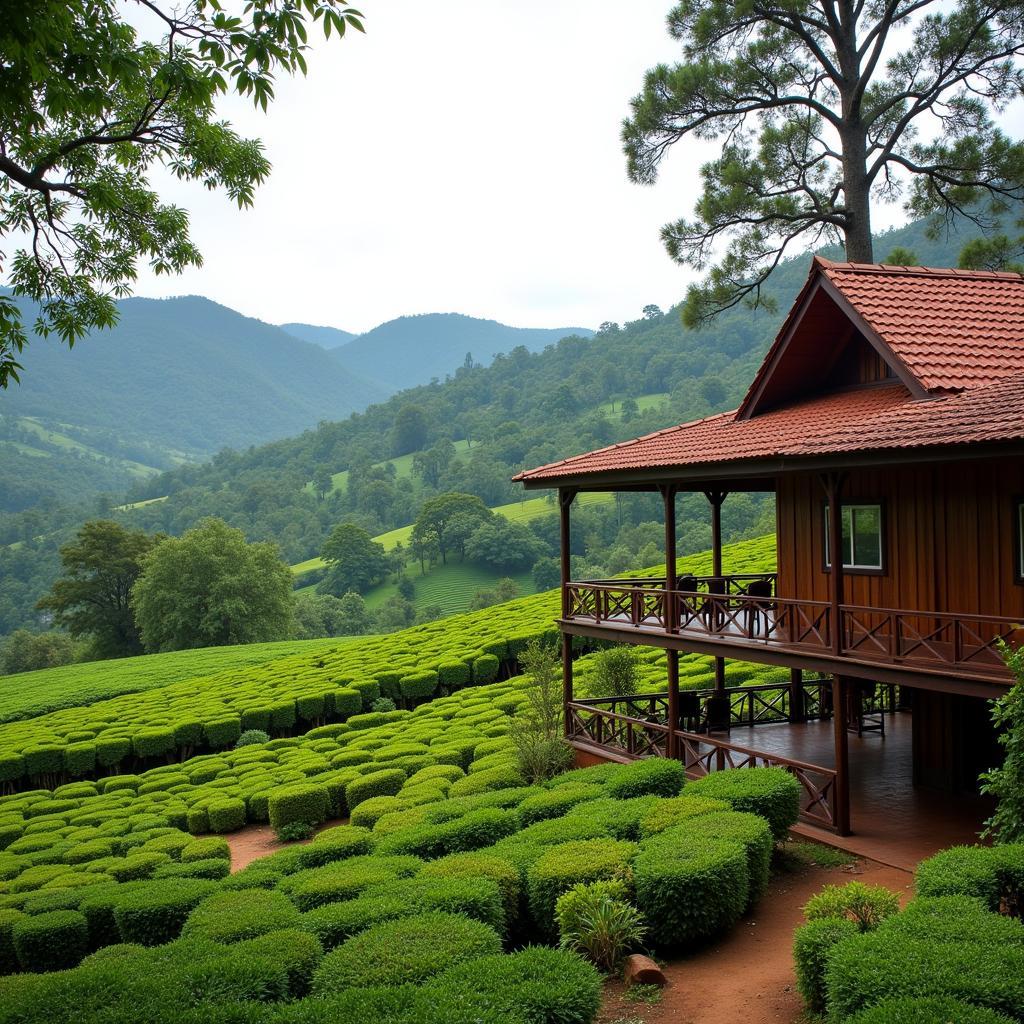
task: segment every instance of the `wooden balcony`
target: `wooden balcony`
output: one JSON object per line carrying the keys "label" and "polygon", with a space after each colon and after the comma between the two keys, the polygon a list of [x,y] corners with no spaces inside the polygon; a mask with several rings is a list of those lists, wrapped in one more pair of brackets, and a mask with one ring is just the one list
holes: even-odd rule
{"label": "wooden balcony", "polygon": [[913,684],[913,676],[962,680],[1000,689],[1012,680],[1000,654],[1000,643],[1024,643],[1024,626],[1009,619],[969,614],[839,605],[837,610],[830,602],[775,597],[776,575],[770,574],[680,578],[677,589],[666,589],[665,580],[645,579],[570,582],[565,586],[563,628],[571,632],[827,672],[844,673],[881,682]]}

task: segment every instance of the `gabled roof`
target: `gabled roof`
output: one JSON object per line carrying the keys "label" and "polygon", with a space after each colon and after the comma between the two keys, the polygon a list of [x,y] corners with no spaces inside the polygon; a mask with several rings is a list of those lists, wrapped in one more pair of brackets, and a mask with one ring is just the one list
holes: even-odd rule
{"label": "gabled roof", "polygon": [[[1018,274],[836,263],[815,256],[808,279],[740,408],[521,473],[514,479],[539,486],[578,481],[587,476],[694,467],[696,472],[715,464],[743,463],[756,472],[756,461],[975,444],[1024,441],[1024,276]],[[849,330],[860,333],[893,370],[891,381],[822,395],[795,395],[791,379],[816,380],[816,357],[841,344],[817,327],[835,324],[837,310],[847,318]]]}

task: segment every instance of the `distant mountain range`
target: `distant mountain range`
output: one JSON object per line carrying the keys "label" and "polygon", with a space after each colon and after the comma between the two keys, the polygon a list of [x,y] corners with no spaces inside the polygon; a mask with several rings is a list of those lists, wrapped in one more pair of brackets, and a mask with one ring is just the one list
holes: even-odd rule
{"label": "distant mountain range", "polygon": [[452,313],[430,313],[391,320],[361,335],[355,335],[339,329],[301,324],[282,324],[282,328],[297,337],[328,349],[341,366],[391,394],[453,373],[470,354],[476,363],[489,365],[496,356],[522,346],[532,352],[538,352],[569,334],[589,338],[595,333],[589,328],[571,327],[547,329],[511,327],[498,322]]}

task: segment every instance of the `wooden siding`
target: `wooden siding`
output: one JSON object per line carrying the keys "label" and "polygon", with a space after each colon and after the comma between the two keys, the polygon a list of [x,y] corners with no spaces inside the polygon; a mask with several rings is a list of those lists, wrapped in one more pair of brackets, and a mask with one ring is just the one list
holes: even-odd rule
{"label": "wooden siding", "polygon": [[[844,479],[844,503],[879,503],[883,506],[885,567],[881,574],[844,573],[844,603],[865,606],[1024,617],[1024,587],[1015,581],[1014,499],[1024,493],[1024,464],[1018,460],[980,461],[852,471]],[[824,492],[817,474],[792,474],[777,480],[778,592],[781,597],[829,600],[829,576],[824,567]]]}

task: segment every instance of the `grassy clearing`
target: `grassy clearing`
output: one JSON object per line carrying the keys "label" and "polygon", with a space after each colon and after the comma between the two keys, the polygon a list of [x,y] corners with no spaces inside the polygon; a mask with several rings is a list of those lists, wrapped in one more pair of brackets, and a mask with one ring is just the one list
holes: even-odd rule
{"label": "grassy clearing", "polygon": [[151,505],[162,503],[169,497],[165,495],[160,497],[152,498],[117,506],[115,510],[120,511],[129,511]]}
{"label": "grassy clearing", "polygon": [[146,464],[110,456],[64,434],[46,427],[35,419],[23,416],[19,421],[19,426],[30,431],[47,443],[70,451],[75,451],[94,459],[109,459],[123,466],[130,472],[141,477],[148,477],[160,472],[157,468]]}
{"label": "grassy clearing", "polygon": [[[665,392],[639,396],[635,398],[639,411],[644,412],[657,407],[668,401],[670,394]],[[621,413],[622,398],[603,403],[598,407],[598,411],[608,415]]]}
{"label": "grassy clearing", "polygon": [[[447,565],[434,566],[421,576],[418,568],[410,567],[410,575],[414,588],[412,603],[418,610],[432,606],[439,606],[445,615],[466,611],[472,598],[478,591],[493,588],[501,577],[494,572],[475,565],[452,562]],[[378,609],[390,598],[399,592],[396,584],[389,582],[372,589],[366,596],[366,607],[372,611]],[[536,591],[531,574],[527,572],[510,575],[519,587],[520,596],[534,595]]]}
{"label": "grassy clearing", "polygon": [[237,646],[207,648],[71,665],[8,676],[0,676],[0,722],[12,722],[67,707],[87,705],[123,694],[138,693],[190,678],[230,669],[242,670],[280,658],[302,654],[311,654],[346,643],[349,637],[300,641],[287,641]]}

